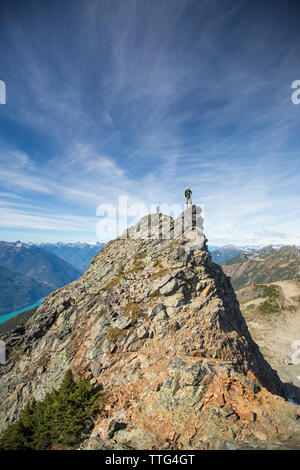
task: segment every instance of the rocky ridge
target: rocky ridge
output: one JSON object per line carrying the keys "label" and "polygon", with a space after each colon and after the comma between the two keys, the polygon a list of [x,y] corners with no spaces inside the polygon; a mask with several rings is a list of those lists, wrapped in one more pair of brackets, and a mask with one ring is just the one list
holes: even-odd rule
{"label": "rocky ridge", "polygon": [[[41,400],[47,391],[58,387],[66,370],[82,373],[96,387],[105,391],[107,395],[106,405],[94,419],[93,428],[81,449],[215,449],[223,447],[225,442],[264,442],[264,449],[277,444],[296,447],[299,443],[300,414],[296,405],[288,402],[285,388],[277,374],[264,359],[249,332],[230,282],[220,267],[212,262],[203,235],[194,246],[190,241],[197,230],[188,230],[180,237],[176,228],[182,223],[182,215],[174,221],[169,217],[155,215],[156,238],[148,238],[149,217],[143,218],[140,223],[121,237],[108,243],[91,262],[90,269],[70,285],[51,294],[38,309],[28,323],[4,337],[8,352],[8,362],[0,367],[1,385],[0,396],[1,400],[0,425],[1,432],[18,417],[26,402],[33,396]],[[170,225],[172,239],[163,239],[165,223]],[[135,237],[137,233],[147,238]]]}
{"label": "rocky ridge", "polygon": [[223,270],[227,276],[230,276],[233,287],[238,289],[255,284],[262,283],[269,283],[278,281],[294,279],[300,277],[300,249],[295,246],[285,246],[275,250],[271,247],[266,247],[257,253],[244,252],[237,256],[231,260],[223,261],[222,266]]}

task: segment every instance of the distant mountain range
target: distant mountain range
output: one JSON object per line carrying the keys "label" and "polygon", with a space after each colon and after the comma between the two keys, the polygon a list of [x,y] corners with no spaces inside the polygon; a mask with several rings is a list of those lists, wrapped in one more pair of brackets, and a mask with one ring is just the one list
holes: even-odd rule
{"label": "distant mountain range", "polygon": [[38,282],[19,273],[12,271],[4,266],[0,266],[0,315],[18,310],[28,305],[32,304],[36,301],[49,294],[52,289],[48,285]]}
{"label": "distant mountain range", "polygon": [[234,246],[235,245],[226,245],[228,246],[221,247],[211,251],[212,261],[219,264],[228,259],[230,259],[234,257],[242,252],[242,248]]}
{"label": "distant mountain range", "polygon": [[[103,248],[104,243],[90,243],[86,242],[76,243],[65,243],[61,242],[53,243],[27,243],[19,242],[0,242],[0,314],[9,313],[34,303],[41,298],[48,295],[52,291],[73,281],[89,268],[91,259]],[[210,246],[212,260],[222,266],[225,273],[231,277],[233,287],[238,288],[255,283],[272,282],[279,280],[291,279],[300,275],[299,268],[299,249],[294,247],[275,245],[264,247],[226,245],[222,247]]]}
{"label": "distant mountain range", "polygon": [[99,242],[95,243],[82,242],[76,243],[65,243],[61,242],[53,243],[46,243],[40,242],[42,243],[31,244],[31,245],[51,252],[58,256],[62,259],[68,263],[72,265],[81,273],[85,272],[89,268],[91,259],[103,248],[104,244]]}
{"label": "distant mountain range", "polygon": [[36,302],[42,297],[59,288],[73,281],[79,277],[81,272],[71,265],[53,253],[44,249],[38,248],[29,244],[20,242],[0,242],[0,264],[1,268],[0,299],[0,314],[8,313],[27,306]]}
{"label": "distant mountain range", "polygon": [[278,250],[270,246],[264,248],[256,253],[248,251],[244,251],[233,258],[225,261],[221,263],[224,273],[231,277],[231,282],[234,288],[237,289],[254,284],[269,283],[284,280],[294,279],[300,277],[300,249],[295,246],[284,246]]}
{"label": "distant mountain range", "polygon": [[[238,246],[230,244],[231,245],[227,245],[213,249],[215,247],[209,247],[213,262],[220,264],[227,260],[231,259],[237,256],[242,253],[256,253],[264,249],[264,246]],[[271,245],[272,248],[277,249],[281,248],[285,245]]]}

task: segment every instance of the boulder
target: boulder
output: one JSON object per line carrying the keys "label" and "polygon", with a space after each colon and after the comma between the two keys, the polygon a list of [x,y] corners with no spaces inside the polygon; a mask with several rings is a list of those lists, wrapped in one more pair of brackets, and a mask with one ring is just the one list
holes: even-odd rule
{"label": "boulder", "polygon": [[137,329],[136,335],[137,334],[138,339],[142,339],[148,336],[148,330],[146,326],[142,325]]}
{"label": "boulder", "polygon": [[166,309],[165,305],[161,303],[159,303],[154,306],[154,307],[149,308],[148,313],[148,317],[151,319],[156,316],[156,315],[162,311],[165,311]]}
{"label": "boulder", "polygon": [[115,323],[115,327],[117,327],[121,329],[125,329],[131,325],[132,323],[132,318],[129,316],[121,316]]}
{"label": "boulder", "polygon": [[170,281],[162,287],[160,289],[160,294],[165,295],[170,295],[174,294],[177,290],[178,288],[178,284],[176,280],[177,279],[173,279]]}
{"label": "boulder", "polygon": [[168,317],[167,313],[163,310],[162,310],[158,313],[157,313],[153,319],[154,322],[158,322],[163,321],[168,319]]}
{"label": "boulder", "polygon": [[166,298],[164,304],[165,302],[166,307],[178,307],[184,304],[184,297],[183,293],[179,292],[178,293],[171,295],[167,297]]}

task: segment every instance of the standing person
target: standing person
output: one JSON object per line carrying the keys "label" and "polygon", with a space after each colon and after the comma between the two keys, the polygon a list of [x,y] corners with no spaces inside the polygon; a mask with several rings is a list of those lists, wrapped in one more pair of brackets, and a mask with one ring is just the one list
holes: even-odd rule
{"label": "standing person", "polygon": [[186,201],[186,205],[188,209],[188,203],[190,202],[191,206],[192,204],[192,198],[191,200],[192,191],[191,191],[189,186],[187,186],[187,187],[184,194]]}

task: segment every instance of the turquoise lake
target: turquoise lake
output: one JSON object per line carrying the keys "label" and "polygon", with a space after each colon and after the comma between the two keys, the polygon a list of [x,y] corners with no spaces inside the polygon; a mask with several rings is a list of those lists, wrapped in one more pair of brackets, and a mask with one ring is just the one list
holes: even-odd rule
{"label": "turquoise lake", "polygon": [[19,314],[31,309],[37,307],[42,304],[42,299],[34,304],[28,306],[24,308],[17,311],[2,315],[0,315],[0,324],[3,323],[11,318],[12,318],[18,315]]}

